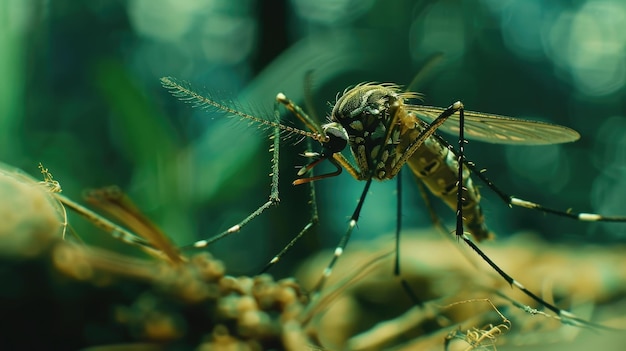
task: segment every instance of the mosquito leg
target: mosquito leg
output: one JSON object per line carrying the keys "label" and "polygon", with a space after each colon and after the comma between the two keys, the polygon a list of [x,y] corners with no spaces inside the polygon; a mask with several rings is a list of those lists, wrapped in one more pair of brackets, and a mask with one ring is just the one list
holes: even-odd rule
{"label": "mosquito leg", "polygon": [[[280,260],[295,244],[303,235],[311,230],[314,226],[318,224],[319,220],[315,187],[313,182],[308,182],[309,188],[309,196],[311,216],[309,221],[291,241],[277,254],[268,262],[261,272],[265,272]],[[283,105],[312,130],[321,131],[317,122],[307,114],[306,114],[302,108],[294,103],[283,94],[279,93],[276,97],[276,102]],[[307,138],[307,149],[312,150],[311,138]],[[313,173],[313,169],[309,170],[310,177],[314,177]],[[310,95],[310,93],[304,95]]]}
{"label": "mosquito leg", "polygon": [[[268,201],[263,204],[253,212],[241,221],[228,229],[208,239],[198,241],[190,245],[182,247],[183,249],[198,248],[204,248],[225,237],[238,232],[252,220],[269,208],[278,204],[280,200],[279,195],[278,183],[279,179],[279,156],[280,130],[278,127],[274,127],[272,136],[270,137],[272,140],[272,145],[270,149],[272,153],[271,187]],[[274,108],[275,117],[278,119],[279,112],[278,109],[278,101]]]}
{"label": "mosquito leg", "polygon": [[463,190],[467,191],[463,186],[463,175],[464,153],[464,147],[465,143],[464,134],[464,110],[462,107],[459,111],[459,151],[457,156],[458,166],[457,191],[457,205],[456,228],[456,232],[457,238],[462,235],[464,235],[463,222],[463,205],[464,201],[463,194]]}
{"label": "mosquito leg", "polygon": [[[434,134],[437,128],[443,124],[447,119],[458,111],[463,120],[463,104],[459,101],[451,105],[436,118],[428,127],[421,131],[417,138],[409,145],[398,162],[391,173],[396,175],[398,178],[397,188],[398,192],[397,197],[397,206],[398,210],[396,228],[396,257],[394,265],[394,275],[400,277],[400,242],[401,216],[401,182],[400,169],[405,163],[422,144],[426,139]],[[401,283],[405,291],[414,303],[420,304],[420,301],[405,280],[401,278]],[[461,181],[459,181],[459,204],[461,199],[462,176],[462,167],[459,167],[459,177]],[[457,232],[459,229],[459,219],[461,220],[460,229],[462,234],[462,215],[461,211],[457,211]],[[334,259],[335,260],[337,256],[337,250]],[[458,162],[461,164],[462,157]],[[461,131],[461,138],[463,137]],[[433,213],[431,208],[431,215]],[[329,274],[331,272],[324,272]]]}
{"label": "mosquito leg", "polygon": [[372,178],[369,178],[366,183],[356,207],[350,219],[348,228],[340,240],[334,251],[333,256],[328,266],[324,270],[322,276],[312,290],[312,295],[314,298],[320,293],[332,271],[338,259],[344,251],[354,228],[357,224],[365,199],[372,182]]}
{"label": "mosquito leg", "polygon": [[[451,105],[436,118],[428,127],[424,129],[412,143],[408,146],[400,160],[397,162],[397,166],[392,170],[392,174],[396,174],[398,181],[397,207],[398,209],[396,231],[396,257],[394,265],[394,276],[400,276],[400,265],[399,261],[400,247],[400,241],[399,243],[401,224],[401,182],[400,169],[404,164],[423,143],[427,138],[435,133],[436,129],[440,126],[451,116],[458,111],[463,117],[463,104],[459,101]],[[420,301],[405,280],[401,278],[401,283],[405,291],[414,303],[420,304]],[[331,264],[332,266],[343,250],[336,251]],[[355,209],[356,218],[353,214],[353,219],[358,219],[358,212],[360,212],[360,208]],[[344,237],[348,237],[353,227],[352,224]],[[364,192],[358,206],[362,206],[362,202],[364,199]],[[327,268],[324,275],[330,275],[330,270]],[[366,190],[371,181],[370,177]],[[326,278],[323,277],[320,283]],[[356,225],[356,221],[353,223]]]}
{"label": "mosquito leg", "polygon": [[[458,162],[457,197],[456,237],[461,239],[469,246],[503,278],[511,285],[514,285],[531,298],[560,316],[564,311],[545,301],[527,289],[520,283],[515,280],[505,272],[486,255],[478,246],[474,244],[464,232],[463,227],[463,218],[462,214],[463,208],[463,164],[465,163],[464,152],[465,139],[464,138],[464,111],[460,108],[459,115],[459,151],[456,153]],[[574,317],[571,313],[568,317]]]}
{"label": "mosquito leg", "polygon": [[312,118],[299,106],[294,103],[282,93],[278,93],[275,100],[284,105],[286,109],[290,111],[311,130],[323,135],[322,127]]}
{"label": "mosquito leg", "polygon": [[477,169],[473,163],[465,161],[466,166],[491,189],[508,205],[522,207],[573,219],[580,221],[587,221],[592,222],[596,221],[611,222],[626,222],[626,216],[607,216],[591,213],[578,213],[567,210],[564,211],[546,207],[539,204],[512,196],[499,189],[484,173]]}
{"label": "mosquito leg", "polygon": [[402,189],[401,176],[402,172],[399,172],[396,177],[397,177],[397,214],[396,218],[395,247],[394,275],[399,278],[402,286],[408,296],[415,305],[422,305],[422,302],[417,296],[409,285],[407,281],[401,276],[400,267],[400,244],[402,220],[402,214],[401,210],[402,206]]}
{"label": "mosquito leg", "polygon": [[[357,223],[365,198],[372,181],[371,177],[368,177],[366,184],[357,206],[350,220],[348,229],[341,239],[334,252],[333,258],[323,273],[321,278],[312,290],[312,296],[317,296],[325,284],[332,271],[339,257],[343,252],[350,238],[352,232]],[[310,129],[322,134],[323,132],[320,126],[297,105],[287,98],[284,94],[280,93],[276,98],[279,103],[281,103],[299,119]],[[318,222],[317,209],[315,202],[315,192],[313,182],[309,182],[311,189],[312,213],[312,219],[294,239],[268,264],[267,268],[276,261],[307,231]],[[366,180],[360,172],[340,153],[335,153],[332,158],[349,172],[351,176],[358,180]],[[307,179],[315,178],[312,176]]]}
{"label": "mosquito leg", "polygon": [[[272,161],[272,180],[269,200],[240,222],[227,230],[208,239],[199,241],[191,245],[193,248],[203,248],[223,238],[239,231],[249,222],[269,208],[279,203],[279,191],[278,187],[279,165],[280,129],[275,127],[272,137],[273,141],[271,151],[273,152]],[[311,216],[310,220],[294,238],[277,254],[269,261],[261,271],[264,272],[271,268],[274,264],[278,263],[283,256],[288,252],[303,235],[311,230],[319,221],[316,198],[315,188],[313,182],[309,182],[309,186],[310,190]],[[308,123],[314,123],[312,119],[307,115],[303,111],[300,107],[294,104],[282,94],[278,94],[276,100],[274,111],[276,120],[279,121],[279,104],[283,104],[299,118]],[[307,139],[308,148],[311,149],[311,140]]]}
{"label": "mosquito leg", "polygon": [[[517,281],[505,272],[482,251],[463,231],[463,221],[462,212],[464,199],[462,195],[463,191],[463,163],[473,170],[473,164],[465,161],[464,154],[464,146],[466,142],[464,138],[464,112],[462,108],[459,111],[459,150],[457,154],[458,166],[457,212],[456,229],[456,236],[462,240],[473,250],[493,269],[506,281],[512,286],[516,287],[526,295],[553,312],[560,318],[563,323],[584,326],[590,326],[604,328],[604,327],[590,322],[580,318],[569,312],[561,309],[543,299],[524,287],[521,283]],[[495,191],[502,197],[502,193],[490,186]],[[480,173],[477,173],[481,179],[486,180]]]}
{"label": "mosquito leg", "polygon": [[396,252],[394,264],[394,276],[400,276],[400,237],[402,221],[402,215],[401,211],[402,201],[402,191],[401,176],[402,172],[399,172],[396,177],[397,186],[396,190],[397,202],[396,206],[397,210],[396,221],[395,244],[395,252]]}
{"label": "mosquito leg", "polygon": [[[309,201],[311,213],[311,216],[309,221],[293,239],[276,255],[272,258],[262,270],[261,273],[265,272],[280,260],[284,254],[290,250],[299,239],[319,222],[319,218],[317,204],[316,193],[315,189],[314,182],[308,182],[309,190]],[[307,138],[307,147],[311,150],[311,140]],[[312,173],[312,169],[310,172]]]}
{"label": "mosquito leg", "polygon": [[[514,286],[541,305],[552,311],[560,318],[563,323],[580,326],[586,326],[609,330],[614,330],[611,328],[587,321],[565,310],[561,309],[546,301],[527,289],[519,282],[514,279],[505,272],[482,251],[466,234],[463,234],[459,237],[471,248],[491,267],[512,286]],[[524,309],[532,313],[532,309],[526,305]]]}
{"label": "mosquito leg", "polygon": [[464,138],[464,113],[463,109],[460,109],[459,114],[459,150],[457,154],[458,165],[457,196],[456,236],[461,239],[469,246],[502,277],[511,285],[514,285],[527,295],[560,316],[562,312],[559,308],[545,301],[527,289],[520,283],[515,280],[505,272],[496,264],[465,235],[463,228],[463,219],[462,215],[463,207],[463,164],[465,163],[464,152],[465,139]]}
{"label": "mosquito leg", "polygon": [[[432,225],[448,240],[453,241],[451,236],[449,235],[451,232],[444,224],[437,214],[432,204],[431,199],[423,183],[416,178],[418,189],[431,218]],[[463,255],[474,267],[479,268],[476,264],[476,260],[475,256],[470,256],[467,251],[459,250],[459,253]]]}

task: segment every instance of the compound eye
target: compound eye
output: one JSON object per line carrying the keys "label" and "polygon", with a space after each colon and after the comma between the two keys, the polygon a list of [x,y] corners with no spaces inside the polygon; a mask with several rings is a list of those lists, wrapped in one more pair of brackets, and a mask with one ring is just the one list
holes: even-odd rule
{"label": "compound eye", "polygon": [[342,151],[347,146],[348,140],[348,135],[345,129],[338,123],[331,123],[323,125],[322,127],[325,133],[329,140],[324,144],[325,151],[331,154],[337,153]]}

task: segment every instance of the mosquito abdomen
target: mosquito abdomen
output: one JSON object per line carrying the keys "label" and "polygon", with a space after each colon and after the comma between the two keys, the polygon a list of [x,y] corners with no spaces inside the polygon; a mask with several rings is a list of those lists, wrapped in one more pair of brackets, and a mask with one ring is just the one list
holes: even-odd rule
{"label": "mosquito abdomen", "polygon": [[[457,185],[459,165],[456,155],[435,135],[427,138],[424,142],[407,161],[408,166],[420,181],[436,196],[453,210],[457,210]],[[477,241],[493,238],[493,234],[487,228],[484,221],[484,217],[480,203],[480,194],[478,190],[473,184],[469,169],[463,164],[463,203],[463,221],[469,231]],[[413,127],[406,132],[406,141],[416,138],[423,129],[426,123],[409,115]],[[404,124],[406,129],[407,125],[405,120]]]}

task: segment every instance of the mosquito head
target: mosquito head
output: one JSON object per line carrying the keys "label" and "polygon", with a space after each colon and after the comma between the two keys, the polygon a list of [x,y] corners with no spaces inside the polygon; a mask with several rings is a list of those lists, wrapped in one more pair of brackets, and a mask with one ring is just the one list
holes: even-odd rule
{"label": "mosquito head", "polygon": [[337,162],[333,157],[333,154],[341,152],[348,144],[348,135],[346,131],[339,123],[331,122],[322,126],[322,130],[325,136],[325,140],[322,144],[323,148],[321,153],[311,152],[303,154],[305,155],[303,156],[312,158],[312,161],[307,165],[301,168],[298,172],[298,176],[303,176],[318,164],[325,160],[329,160],[337,169],[333,172],[315,176],[307,177],[298,179],[293,182],[294,185],[302,184],[325,178],[332,177],[340,174],[342,170],[341,166]]}
{"label": "mosquito head", "polygon": [[327,155],[327,157],[332,157],[332,154],[342,151],[347,146],[349,137],[347,132],[340,123],[334,122],[322,125],[322,129],[327,138],[327,142],[323,143],[324,149],[321,155]]}

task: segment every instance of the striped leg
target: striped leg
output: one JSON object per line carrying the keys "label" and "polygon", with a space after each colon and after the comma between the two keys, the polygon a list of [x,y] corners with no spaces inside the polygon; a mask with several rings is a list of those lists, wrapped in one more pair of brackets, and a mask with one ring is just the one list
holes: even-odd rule
{"label": "striped leg", "polygon": [[[199,241],[187,246],[191,248],[204,248],[225,237],[240,231],[245,225],[269,208],[278,204],[280,200],[278,186],[279,166],[280,128],[274,127],[272,138],[273,142],[271,150],[272,154],[272,171],[271,175],[272,179],[269,200],[240,222],[225,231],[205,240]],[[310,192],[311,217],[309,221],[291,241],[265,265],[261,272],[265,272],[280,260],[295,244],[301,237],[312,229],[319,221],[316,199],[315,187],[312,182],[309,182]],[[279,121],[279,105],[281,104],[291,111],[300,119],[310,123],[311,119],[303,112],[301,108],[294,104],[282,94],[278,94],[276,100],[274,111],[276,121]],[[311,149],[311,140],[307,137],[307,144],[309,149]]]}
{"label": "striped leg", "polygon": [[478,177],[492,190],[508,205],[526,208],[563,217],[565,217],[580,221],[593,222],[597,221],[610,222],[626,222],[626,216],[606,216],[598,214],[580,212],[578,213],[567,210],[559,210],[551,208],[526,200],[512,196],[504,192],[495,185],[484,173],[477,169],[473,163],[465,161],[465,163],[472,172]]}
{"label": "striped leg", "polygon": [[[221,239],[238,232],[251,221],[269,208],[278,204],[280,200],[279,197],[278,183],[279,177],[279,166],[278,168],[279,154],[280,131],[278,128],[274,128],[271,138],[273,143],[269,151],[273,153],[272,158],[271,189],[268,201],[263,204],[253,212],[241,221],[222,232],[207,239],[201,240],[189,245],[183,247],[182,249],[193,249],[204,248],[212,244]],[[278,109],[276,104],[275,109],[275,114],[278,114]]]}
{"label": "striped leg", "polygon": [[[594,327],[604,329],[612,329],[582,319],[567,311],[563,310],[548,302],[524,287],[521,283],[517,281],[505,272],[480,249],[464,232],[463,227],[463,207],[462,188],[463,180],[462,165],[465,164],[504,199],[508,199],[508,203],[512,205],[520,205],[517,203],[525,203],[535,207],[530,208],[537,208],[538,205],[509,196],[501,192],[485,177],[480,172],[476,172],[474,165],[466,161],[464,155],[464,146],[466,142],[464,138],[464,113],[462,107],[459,111],[459,151],[456,153],[459,166],[457,191],[458,195],[456,225],[456,236],[462,240],[473,250],[510,285],[516,287],[525,294],[540,304],[553,312],[560,318],[563,323],[584,326]],[[528,306],[524,309],[532,313],[533,309]],[[554,211],[544,211],[554,213]]]}

